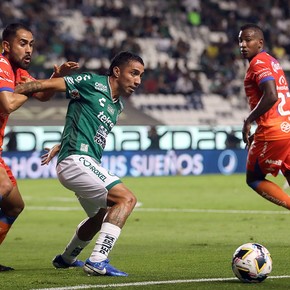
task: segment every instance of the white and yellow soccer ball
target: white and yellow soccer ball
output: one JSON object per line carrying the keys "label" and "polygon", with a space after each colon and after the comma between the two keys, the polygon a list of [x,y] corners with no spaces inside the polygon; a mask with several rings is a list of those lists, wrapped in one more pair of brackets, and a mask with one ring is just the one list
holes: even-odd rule
{"label": "white and yellow soccer ball", "polygon": [[249,283],[262,282],[268,277],[272,270],[272,259],[270,253],[263,245],[256,243],[246,243],[237,248],[233,255],[232,260],[232,268],[233,272],[238,279],[243,282]]}

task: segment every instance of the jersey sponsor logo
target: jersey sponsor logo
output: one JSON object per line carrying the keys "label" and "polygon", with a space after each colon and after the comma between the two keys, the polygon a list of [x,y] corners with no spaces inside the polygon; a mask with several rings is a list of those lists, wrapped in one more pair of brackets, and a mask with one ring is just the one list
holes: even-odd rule
{"label": "jersey sponsor logo", "polygon": [[91,162],[84,157],[83,156],[79,158],[79,161],[81,161],[85,167],[89,168],[101,181],[105,182],[107,178],[104,174],[97,169]]}
{"label": "jersey sponsor logo", "polygon": [[107,108],[107,110],[110,115],[114,115],[115,111],[114,107],[113,106],[109,104]]}
{"label": "jersey sponsor logo", "polygon": [[270,71],[266,71],[258,75],[258,79],[260,80],[266,77],[271,76],[272,76],[272,72],[269,70]]}
{"label": "jersey sponsor logo", "polygon": [[103,83],[95,82],[95,89],[103,92],[108,92],[108,90],[107,86],[102,84]]}
{"label": "jersey sponsor logo", "polygon": [[0,77],[0,81],[6,81],[4,82],[14,83],[14,81],[10,79],[6,78]]}
{"label": "jersey sponsor logo", "polygon": [[101,111],[97,116],[100,121],[105,124],[108,125],[111,130],[114,126],[115,125],[114,122],[113,123],[109,116],[106,116],[104,113],[104,111]]}
{"label": "jersey sponsor logo", "polygon": [[101,146],[104,149],[106,145],[106,139],[108,135],[109,132],[108,131],[105,127],[101,125],[98,129],[95,136],[94,137],[94,142]]}
{"label": "jersey sponsor logo", "polygon": [[283,75],[281,76],[280,76],[278,81],[279,85],[277,85],[277,90],[279,91],[284,90],[288,91],[288,85],[285,77]]}
{"label": "jersey sponsor logo", "polygon": [[289,133],[290,131],[290,124],[287,122],[282,122],[280,126],[282,132],[287,133]]}
{"label": "jersey sponsor logo", "polygon": [[271,164],[281,166],[282,162],[282,160],[276,160],[268,159],[264,162],[267,164]]}
{"label": "jersey sponsor logo", "polygon": [[283,75],[279,77],[279,81],[278,81],[280,85],[287,85],[287,83],[286,79]]}

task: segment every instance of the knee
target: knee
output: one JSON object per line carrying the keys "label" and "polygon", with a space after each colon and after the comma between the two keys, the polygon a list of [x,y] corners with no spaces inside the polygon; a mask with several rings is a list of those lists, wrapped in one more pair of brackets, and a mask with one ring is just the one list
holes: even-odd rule
{"label": "knee", "polygon": [[130,193],[126,195],[124,201],[128,207],[130,207],[133,211],[133,209],[135,206],[137,202],[137,199],[135,195],[134,194],[130,192]]}
{"label": "knee", "polygon": [[12,183],[9,179],[4,179],[6,180],[2,180],[0,186],[0,193],[4,198],[9,196],[9,195],[13,188],[13,184]]}
{"label": "knee", "polygon": [[246,178],[246,182],[248,186],[254,190],[256,190],[256,189],[260,182],[264,180],[264,178],[262,177],[252,178],[254,177],[247,176]]}
{"label": "knee", "polygon": [[1,205],[1,209],[4,214],[8,216],[17,218],[21,213],[24,209],[25,205],[23,200],[21,199],[17,199],[10,197],[12,198],[3,199]]}
{"label": "knee", "polygon": [[24,202],[20,203],[18,203],[14,205],[10,205],[9,207],[2,206],[4,207],[2,209],[5,214],[6,215],[8,216],[17,218],[21,213],[24,209],[25,205],[24,206]]}
{"label": "knee", "polygon": [[24,209],[25,206],[24,201],[22,204],[18,204],[17,206],[12,209],[12,213],[11,215],[16,217],[19,216]]}

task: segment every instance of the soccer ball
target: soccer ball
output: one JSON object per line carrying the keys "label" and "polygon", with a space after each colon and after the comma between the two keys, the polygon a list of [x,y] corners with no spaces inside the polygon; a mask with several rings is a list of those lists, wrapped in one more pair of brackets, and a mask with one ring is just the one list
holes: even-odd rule
{"label": "soccer ball", "polygon": [[265,280],[272,271],[272,261],[271,256],[269,252],[263,245],[256,243],[246,243],[237,248],[233,255],[232,262],[232,269],[235,275],[240,281],[248,283],[261,282]]}

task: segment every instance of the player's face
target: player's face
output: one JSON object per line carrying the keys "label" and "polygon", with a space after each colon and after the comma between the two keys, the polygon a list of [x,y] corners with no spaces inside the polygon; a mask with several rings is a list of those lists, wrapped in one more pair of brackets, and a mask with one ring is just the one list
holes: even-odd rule
{"label": "player's face", "polygon": [[142,77],[144,73],[144,67],[140,62],[136,61],[130,61],[128,64],[118,68],[119,72],[118,84],[119,84],[120,95],[125,97],[129,97],[137,88],[141,83]]}
{"label": "player's face", "polygon": [[263,46],[263,40],[255,30],[249,29],[247,29],[239,32],[239,45],[241,54],[243,58],[248,59],[250,60],[262,50]]}
{"label": "player's face", "polygon": [[23,29],[19,29],[16,34],[15,38],[13,38],[10,42],[5,45],[4,49],[6,53],[6,55],[14,69],[20,68],[24,69],[28,69],[30,65],[31,61],[31,53],[32,55],[34,41],[32,33]]}

